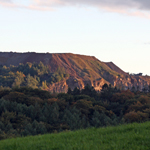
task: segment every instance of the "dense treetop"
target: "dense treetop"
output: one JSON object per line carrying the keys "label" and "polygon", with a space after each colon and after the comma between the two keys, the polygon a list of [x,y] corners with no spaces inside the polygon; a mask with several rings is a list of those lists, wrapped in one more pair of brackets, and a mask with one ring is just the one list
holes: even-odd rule
{"label": "dense treetop", "polygon": [[34,88],[39,88],[44,89],[48,88],[46,87],[53,83],[58,82],[65,79],[65,78],[69,77],[69,74],[67,74],[64,68],[62,68],[58,67],[56,71],[52,73],[48,67],[49,66],[45,66],[42,62],[37,63],[33,63],[27,62],[25,65],[21,63],[17,66],[10,65],[9,67],[3,66],[1,64],[0,69],[0,86],[5,87],[15,87],[26,86]]}
{"label": "dense treetop", "polygon": [[37,88],[33,88],[29,86],[25,86],[21,87],[15,86],[11,88],[0,88],[0,138],[2,139],[10,137],[22,136],[31,135],[42,134],[46,133],[59,132],[65,130],[74,130],[82,128],[95,127],[100,127],[112,125],[116,125],[124,123],[138,122],[142,122],[150,120],[150,92],[132,92],[129,90],[122,91],[109,85],[105,84],[101,92],[96,92],[94,88],[87,85],[84,89],[80,90],[76,87],[73,91],[69,88],[67,93],[51,93],[45,90],[42,90]]}

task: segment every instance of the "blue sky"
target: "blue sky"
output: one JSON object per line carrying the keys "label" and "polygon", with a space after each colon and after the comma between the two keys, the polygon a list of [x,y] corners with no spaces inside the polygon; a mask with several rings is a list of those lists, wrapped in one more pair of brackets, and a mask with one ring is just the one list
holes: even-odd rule
{"label": "blue sky", "polygon": [[146,0],[126,0],[125,2],[122,0],[0,0],[0,51],[10,52],[8,51],[19,52],[40,52],[47,53],[45,52],[54,53],[71,53],[89,55],[97,57],[99,60],[107,62],[112,61],[122,69],[127,72],[133,73],[137,73],[141,72],[150,75],[150,58],[149,60],[150,52],[150,1]]}

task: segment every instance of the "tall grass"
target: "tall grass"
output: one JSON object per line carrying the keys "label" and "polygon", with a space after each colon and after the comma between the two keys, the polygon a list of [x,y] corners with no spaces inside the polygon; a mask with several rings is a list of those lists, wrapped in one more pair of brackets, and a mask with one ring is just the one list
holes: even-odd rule
{"label": "tall grass", "polygon": [[50,134],[35,136],[26,137],[22,138],[10,139],[0,141],[0,150],[150,150],[150,122],[145,122],[147,123],[142,123],[140,124],[136,123],[125,125],[118,126],[114,127],[98,128],[92,128],[84,130],[73,131],[63,132],[62,133]]}

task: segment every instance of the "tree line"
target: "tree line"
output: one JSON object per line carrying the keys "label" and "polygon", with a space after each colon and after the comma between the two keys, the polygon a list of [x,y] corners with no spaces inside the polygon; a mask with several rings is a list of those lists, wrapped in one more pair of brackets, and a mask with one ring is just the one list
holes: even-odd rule
{"label": "tree line", "polygon": [[22,136],[42,134],[48,133],[59,132],[69,130],[83,129],[91,127],[103,127],[112,125],[116,125],[126,123],[138,122],[142,122],[150,120],[150,92],[138,92],[140,91],[133,92],[129,90],[120,90],[110,85],[104,84],[101,92],[96,92],[94,88],[86,85],[84,89],[80,90],[76,88],[72,91],[69,87],[67,93],[51,93],[45,90],[28,86],[15,87],[9,88],[0,87],[0,139]]}

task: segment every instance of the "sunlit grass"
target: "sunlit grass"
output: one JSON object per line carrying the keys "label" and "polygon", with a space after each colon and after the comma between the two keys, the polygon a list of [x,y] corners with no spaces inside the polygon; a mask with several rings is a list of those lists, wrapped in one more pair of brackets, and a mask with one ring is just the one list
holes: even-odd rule
{"label": "sunlit grass", "polygon": [[23,138],[9,139],[0,141],[0,150],[149,150],[150,148],[150,122],[140,124],[136,123],[132,124],[117,126],[118,127],[97,128],[86,129],[86,130],[71,131],[59,133],[42,135],[36,136],[25,137]]}

